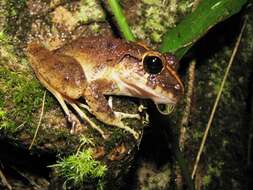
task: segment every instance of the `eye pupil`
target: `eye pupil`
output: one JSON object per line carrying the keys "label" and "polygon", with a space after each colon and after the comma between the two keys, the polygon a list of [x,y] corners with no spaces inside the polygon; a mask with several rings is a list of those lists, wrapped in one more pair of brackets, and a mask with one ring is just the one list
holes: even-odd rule
{"label": "eye pupil", "polygon": [[160,73],[163,68],[163,64],[161,59],[159,57],[155,56],[146,56],[143,61],[145,71],[151,74],[156,74]]}

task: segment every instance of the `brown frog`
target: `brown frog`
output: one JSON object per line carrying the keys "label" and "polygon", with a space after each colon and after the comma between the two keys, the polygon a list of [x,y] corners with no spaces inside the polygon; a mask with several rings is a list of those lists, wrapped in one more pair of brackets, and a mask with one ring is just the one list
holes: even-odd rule
{"label": "brown frog", "polygon": [[[30,43],[27,49],[27,53],[31,65],[37,77],[44,86],[56,97],[68,118],[69,122],[73,122],[72,116],[65,102],[72,106],[76,112],[94,128],[105,138],[108,136],[93,122],[86,115],[79,107],[84,107],[89,111],[96,116],[96,118],[109,125],[119,127],[131,133],[138,140],[139,134],[131,128],[122,122],[122,118],[131,117],[139,117],[135,115],[117,112],[113,111],[112,106],[105,97],[105,95],[118,95],[129,96],[153,100],[159,110],[163,113],[158,105],[163,104],[170,108],[176,104],[183,93],[183,85],[175,69],[177,63],[172,55],[161,54],[157,51],[152,50],[141,44],[132,42],[127,42],[120,39],[101,37],[91,37],[87,38],[80,38],[54,51],[50,51],[38,43]],[[82,96],[86,101],[87,105],[84,105],[77,101]]]}

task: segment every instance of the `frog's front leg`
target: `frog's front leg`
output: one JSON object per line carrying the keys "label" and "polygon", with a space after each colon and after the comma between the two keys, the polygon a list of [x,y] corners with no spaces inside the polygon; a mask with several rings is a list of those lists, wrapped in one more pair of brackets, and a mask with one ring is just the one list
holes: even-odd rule
{"label": "frog's front leg", "polygon": [[105,97],[104,94],[108,94],[117,90],[114,84],[113,83],[106,80],[101,79],[101,80],[92,81],[87,87],[84,93],[84,97],[92,112],[98,119],[109,125],[115,126],[123,129],[129,132],[130,133],[137,139],[139,138],[139,134],[128,126],[127,126],[120,120],[123,118],[118,115],[118,117],[109,105],[108,102]]}
{"label": "frog's front leg", "polygon": [[[116,117],[122,118],[120,119],[128,118],[132,118],[141,119],[140,114],[132,114],[126,113],[115,111],[114,110],[114,115],[115,113]],[[109,96],[108,103],[111,109],[113,110],[113,97],[111,96]]]}

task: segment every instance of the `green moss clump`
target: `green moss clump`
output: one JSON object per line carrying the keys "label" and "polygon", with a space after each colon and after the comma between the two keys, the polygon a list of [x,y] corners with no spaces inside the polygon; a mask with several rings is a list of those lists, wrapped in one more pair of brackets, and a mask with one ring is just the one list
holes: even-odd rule
{"label": "green moss clump", "polygon": [[31,21],[29,13],[27,7],[27,0],[4,0],[4,4],[3,6],[5,11],[4,15],[6,19],[3,26],[4,30],[7,34],[11,36],[12,40],[15,44],[15,51],[20,50],[21,54],[22,52],[22,45],[23,41],[27,38],[28,31],[30,30],[31,25]]}
{"label": "green moss clump", "polygon": [[208,165],[207,173],[203,178],[203,184],[208,190],[208,188],[210,184],[214,178],[220,178],[222,169],[222,166],[225,164],[222,162],[219,162],[215,163],[215,165],[209,164],[211,165]]}
{"label": "green moss clump", "polygon": [[99,6],[99,4],[94,0],[81,0],[80,5],[80,6],[79,10],[75,16],[79,21],[80,22],[85,24],[86,23],[92,21],[104,21],[105,17],[104,13]]}
{"label": "green moss clump", "polygon": [[0,32],[0,55],[2,60],[2,57],[6,58],[10,62],[15,62],[16,60],[16,58],[15,51],[10,38],[2,29]]}
{"label": "green moss clump", "polygon": [[[84,183],[89,181],[87,180],[98,180],[100,185],[102,182],[102,180],[105,175],[107,168],[105,165],[100,162],[93,159],[92,154],[92,149],[88,149],[84,151],[79,151],[77,154],[69,156],[57,162],[57,164],[52,165],[49,167],[54,167],[59,176],[63,177],[66,181],[65,180],[65,185],[72,185],[76,187],[80,186]],[[97,187],[100,188],[102,187]]]}
{"label": "green moss clump", "polygon": [[[137,14],[139,19],[133,27],[132,25],[132,30],[135,35],[136,36],[140,39],[151,40],[151,42],[153,42],[157,43],[161,42],[163,34],[170,28],[175,26],[179,18],[186,14],[190,9],[191,11],[191,6],[188,4],[192,1],[186,1],[180,2],[180,4],[176,1],[153,0],[143,0],[138,3]],[[182,7],[183,6],[186,8],[182,9]]]}
{"label": "green moss clump", "polygon": [[[0,130],[12,133],[16,132],[19,127],[25,124],[31,126],[36,122],[34,118],[35,114],[40,110],[43,96],[44,90],[38,80],[35,80],[31,73],[32,73],[28,66],[27,60],[23,57],[18,56],[13,45],[13,39],[2,30],[0,32],[0,101]],[[47,96],[45,104],[45,108],[48,109],[52,104],[54,98]],[[32,132],[35,128],[29,128]]]}
{"label": "green moss clump", "polygon": [[[0,98],[1,96],[0,110],[1,114],[0,119],[0,129],[4,129],[9,132],[15,132],[19,125],[23,124],[27,124],[32,125],[34,122],[34,113],[37,113],[41,106],[43,94],[44,91],[38,81],[33,79],[32,75],[31,75],[25,71],[19,71],[11,70],[11,65],[4,61],[4,59],[1,59],[0,66]],[[46,103],[46,109],[48,109],[53,100],[52,98],[47,98]]]}

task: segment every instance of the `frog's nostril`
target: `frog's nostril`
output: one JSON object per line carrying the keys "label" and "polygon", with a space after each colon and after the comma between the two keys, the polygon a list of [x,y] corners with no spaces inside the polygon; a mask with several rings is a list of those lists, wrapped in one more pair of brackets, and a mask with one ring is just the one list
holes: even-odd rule
{"label": "frog's nostril", "polygon": [[177,90],[180,90],[181,88],[182,87],[178,84],[177,84],[173,87]]}

